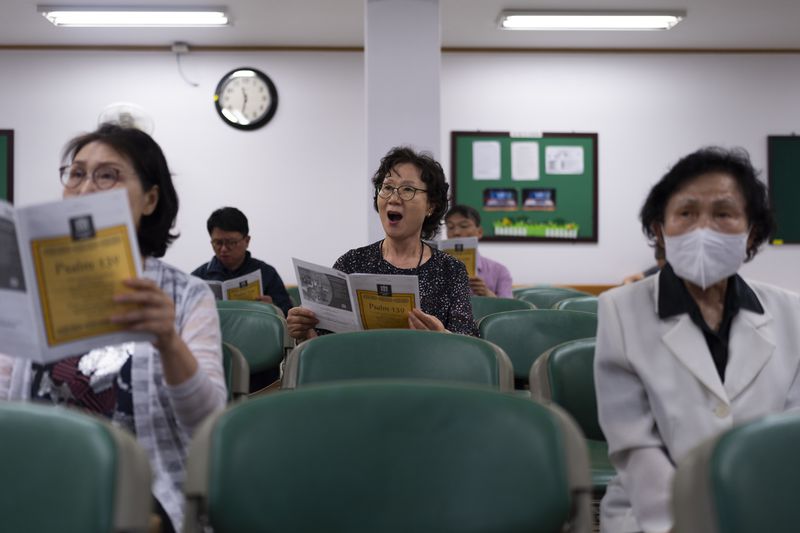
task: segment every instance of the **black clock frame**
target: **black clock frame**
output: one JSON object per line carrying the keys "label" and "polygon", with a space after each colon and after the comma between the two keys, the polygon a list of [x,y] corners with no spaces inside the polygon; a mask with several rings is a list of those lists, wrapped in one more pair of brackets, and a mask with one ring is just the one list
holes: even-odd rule
{"label": "black clock frame", "polygon": [[[215,107],[218,114],[226,124],[237,129],[244,130],[254,130],[262,127],[268,123],[276,113],[278,104],[278,95],[276,87],[270,78],[263,72],[258,69],[251,67],[240,67],[232,70],[223,76],[215,89],[214,98]],[[234,73],[244,70],[251,71],[266,84],[270,95],[270,105],[264,116],[258,120],[247,124],[242,124],[230,121],[222,112],[222,107],[220,104],[221,92],[222,88],[226,85]]]}

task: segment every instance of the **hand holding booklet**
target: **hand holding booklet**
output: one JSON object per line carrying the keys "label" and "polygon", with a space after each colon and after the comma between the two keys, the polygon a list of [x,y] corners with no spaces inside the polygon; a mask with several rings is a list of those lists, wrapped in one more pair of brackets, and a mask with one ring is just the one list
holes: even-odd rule
{"label": "hand holding booklet", "polygon": [[312,310],[319,320],[317,327],[335,332],[356,331],[364,329],[380,329],[384,328],[409,329],[408,316],[412,309],[420,309],[419,283],[418,276],[369,274],[346,274],[338,270],[310,263],[293,258],[302,307]]}
{"label": "hand holding booklet", "polygon": [[141,258],[126,191],[119,189],[49,203],[17,208],[0,199],[0,297],[0,336],[3,340],[2,351],[9,355],[46,363],[86,352],[94,348],[129,341],[152,340],[152,334],[125,331],[122,326],[111,322],[110,317],[132,307],[112,301],[115,295],[130,289],[124,287],[123,280],[138,277],[142,274]]}

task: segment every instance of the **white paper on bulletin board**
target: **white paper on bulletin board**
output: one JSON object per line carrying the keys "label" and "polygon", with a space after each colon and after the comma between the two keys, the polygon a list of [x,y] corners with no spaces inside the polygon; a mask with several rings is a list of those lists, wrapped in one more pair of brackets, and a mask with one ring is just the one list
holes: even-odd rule
{"label": "white paper on bulletin board", "polygon": [[501,146],[499,141],[476,141],[472,143],[473,163],[473,178],[476,180],[499,180],[501,176]]}
{"label": "white paper on bulletin board", "polygon": [[580,146],[548,146],[545,150],[545,169],[548,174],[573,175],[579,175],[584,173],[584,149]]}
{"label": "white paper on bulletin board", "polygon": [[531,181],[539,179],[539,146],[538,142],[511,142],[511,165],[512,169],[511,176],[513,181]]}

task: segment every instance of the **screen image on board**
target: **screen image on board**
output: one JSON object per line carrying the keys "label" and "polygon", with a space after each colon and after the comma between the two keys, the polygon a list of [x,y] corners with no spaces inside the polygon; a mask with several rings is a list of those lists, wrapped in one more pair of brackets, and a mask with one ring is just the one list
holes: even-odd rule
{"label": "screen image on board", "polygon": [[522,193],[523,199],[523,210],[544,211],[556,211],[556,190],[553,188],[536,188],[534,189],[523,189]]}
{"label": "screen image on board", "polygon": [[508,132],[479,132],[461,131],[451,133],[451,183],[454,202],[475,208],[480,214],[484,241],[597,242],[598,135],[594,133],[545,133],[540,136],[513,135]]}
{"label": "screen image on board", "polygon": [[518,195],[516,189],[504,188],[489,188],[483,190],[483,208],[487,210],[514,211],[518,209]]}

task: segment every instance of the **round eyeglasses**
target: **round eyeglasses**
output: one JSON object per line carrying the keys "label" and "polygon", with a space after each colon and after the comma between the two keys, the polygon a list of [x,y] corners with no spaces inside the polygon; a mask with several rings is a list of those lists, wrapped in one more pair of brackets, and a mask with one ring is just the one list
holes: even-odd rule
{"label": "round eyeglasses", "polygon": [[246,239],[244,237],[239,239],[214,239],[210,241],[213,248],[217,250],[221,249],[224,247],[231,249],[233,248]]}
{"label": "round eyeglasses", "polygon": [[87,177],[91,177],[94,184],[97,188],[103,190],[112,188],[119,181],[121,173],[117,168],[109,166],[99,166],[89,175],[87,171],[83,166],[75,165],[67,165],[59,168],[60,180],[63,186],[68,189],[74,189],[79,187]]}
{"label": "round eyeglasses", "polygon": [[405,185],[397,187],[387,184],[383,184],[377,189],[377,193],[381,198],[388,199],[394,194],[395,190],[402,201],[411,201],[415,196],[416,192],[427,192],[427,189],[420,189],[409,185]]}

